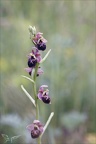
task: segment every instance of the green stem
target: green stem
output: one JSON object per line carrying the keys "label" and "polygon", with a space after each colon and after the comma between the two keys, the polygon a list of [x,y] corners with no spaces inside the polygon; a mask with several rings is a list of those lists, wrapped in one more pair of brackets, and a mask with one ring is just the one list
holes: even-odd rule
{"label": "green stem", "polygon": [[36,118],[38,121],[39,117],[39,112],[38,103],[38,99],[36,89],[36,80],[38,68],[39,64],[37,63],[35,68],[34,77],[34,83],[35,81],[34,88],[34,94],[35,98],[36,110]]}
{"label": "green stem", "polygon": [[[35,71],[33,77],[34,82],[35,82],[33,86],[34,94],[36,107],[36,118],[38,121],[39,117],[39,113],[38,100],[36,89],[36,80],[38,68],[39,65],[38,62],[35,68]],[[37,140],[37,143],[40,144],[41,144],[41,138],[40,136]]]}
{"label": "green stem", "polygon": [[39,143],[37,144],[41,144],[41,138],[39,137],[37,141]]}
{"label": "green stem", "polygon": [[39,113],[38,100],[36,90],[36,80],[35,83],[33,87],[34,91],[35,102],[36,108],[36,118],[38,121],[39,117]]}

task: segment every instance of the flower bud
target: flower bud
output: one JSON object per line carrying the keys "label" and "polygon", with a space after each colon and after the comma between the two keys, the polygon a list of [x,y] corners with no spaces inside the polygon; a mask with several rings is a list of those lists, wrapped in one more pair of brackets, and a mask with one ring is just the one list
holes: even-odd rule
{"label": "flower bud", "polygon": [[36,29],[34,25],[34,27],[30,26],[29,27],[29,32],[33,35],[37,34],[36,33]]}

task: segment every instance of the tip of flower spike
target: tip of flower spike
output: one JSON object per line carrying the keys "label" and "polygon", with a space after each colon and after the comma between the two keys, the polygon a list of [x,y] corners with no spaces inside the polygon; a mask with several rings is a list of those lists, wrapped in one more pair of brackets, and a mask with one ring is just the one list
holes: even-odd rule
{"label": "tip of flower spike", "polygon": [[29,29],[28,27],[30,33],[33,35],[37,34],[36,33],[36,29],[34,25],[33,27],[29,25]]}

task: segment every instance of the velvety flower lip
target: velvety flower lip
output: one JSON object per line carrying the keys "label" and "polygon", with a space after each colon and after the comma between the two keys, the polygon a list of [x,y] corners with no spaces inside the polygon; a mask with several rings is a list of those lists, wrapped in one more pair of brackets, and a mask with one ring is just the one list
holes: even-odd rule
{"label": "velvety flower lip", "polygon": [[45,88],[49,87],[46,85],[42,85],[39,90],[38,94],[38,98],[43,101],[43,102],[47,104],[51,104],[51,101],[49,95],[49,90]]}
{"label": "velvety flower lip", "polygon": [[40,50],[44,51],[46,48],[46,44],[44,42],[40,41],[41,42],[37,44],[37,48]]}
{"label": "velvety flower lip", "polygon": [[38,49],[39,50],[45,51],[44,50],[46,49],[46,45],[47,41],[42,35],[43,33],[38,32],[33,38],[32,40],[34,44]]}
{"label": "velvety flower lip", "polygon": [[[27,67],[29,68],[25,68],[25,69],[29,74],[31,76],[33,68]],[[41,75],[42,73],[43,75],[43,69],[42,71],[41,67],[39,67],[37,72],[37,76]]]}
{"label": "velvety flower lip", "polygon": [[37,60],[34,54],[30,53],[29,55],[28,62],[28,66],[31,67],[35,67],[35,66],[37,62]]}
{"label": "velvety flower lip", "polygon": [[43,126],[39,120],[34,120],[32,124],[28,125],[26,128],[30,131],[32,139],[33,138],[38,138],[41,134],[43,131]]}
{"label": "velvety flower lip", "polygon": [[[42,59],[41,54],[40,56],[39,50],[35,47],[33,48],[31,53],[29,53],[28,58],[28,68],[25,68],[25,69],[29,74],[30,76],[32,73],[32,71],[36,64],[37,64],[38,62],[39,64]],[[39,67],[37,72],[37,76],[38,76],[43,73],[43,70]]]}
{"label": "velvety flower lip", "polygon": [[36,63],[39,63],[41,60],[42,59],[38,49],[37,48],[33,48],[32,51],[28,56],[28,66],[31,67],[35,67]]}

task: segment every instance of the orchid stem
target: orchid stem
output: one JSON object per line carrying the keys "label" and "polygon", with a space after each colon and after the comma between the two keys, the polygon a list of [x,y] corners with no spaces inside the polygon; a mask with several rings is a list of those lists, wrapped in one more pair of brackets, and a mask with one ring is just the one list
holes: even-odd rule
{"label": "orchid stem", "polygon": [[[39,113],[38,100],[36,89],[36,80],[38,68],[39,64],[37,62],[35,69],[35,71],[33,77],[34,82],[35,82],[33,86],[34,95],[35,99],[36,111],[36,119],[39,120]],[[37,140],[37,143],[40,144],[41,144],[41,138],[40,136]]]}
{"label": "orchid stem", "polygon": [[41,144],[41,137],[39,137],[38,140],[38,144]]}
{"label": "orchid stem", "polygon": [[39,112],[38,103],[38,99],[36,89],[36,80],[38,68],[39,64],[37,63],[35,68],[34,77],[34,82],[35,82],[33,87],[34,89],[34,94],[36,107],[36,118],[38,121],[39,117]]}

